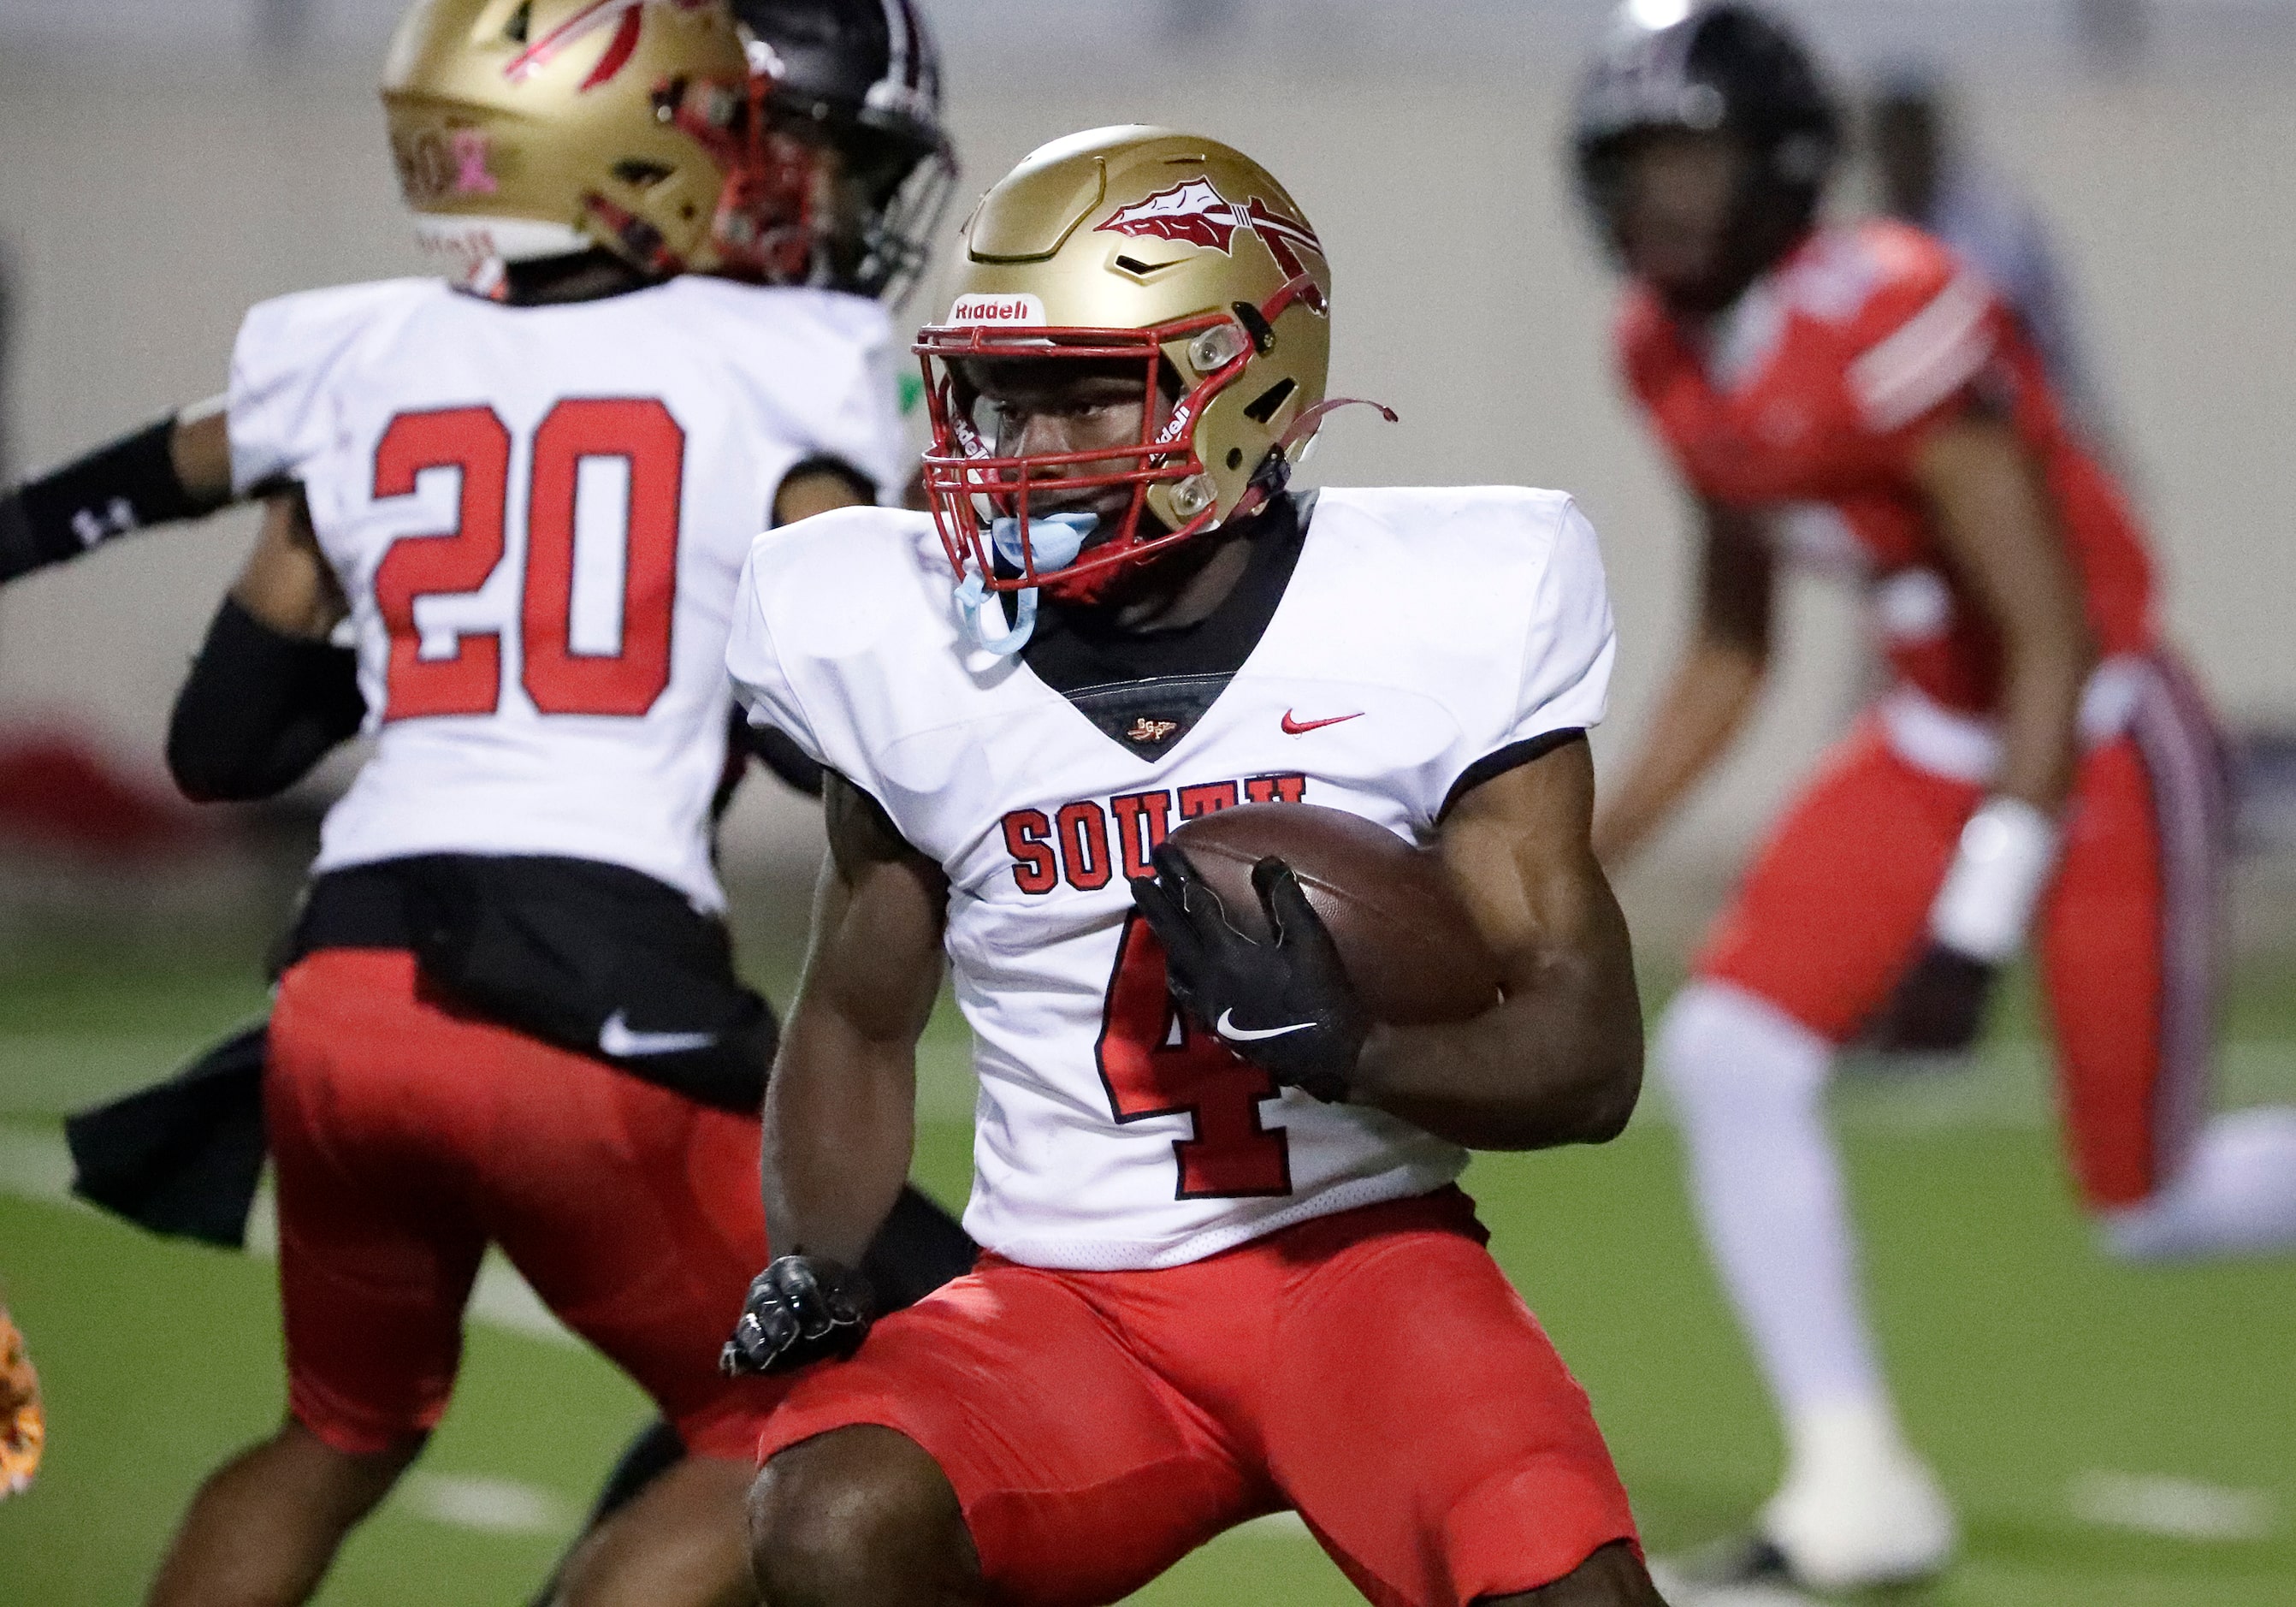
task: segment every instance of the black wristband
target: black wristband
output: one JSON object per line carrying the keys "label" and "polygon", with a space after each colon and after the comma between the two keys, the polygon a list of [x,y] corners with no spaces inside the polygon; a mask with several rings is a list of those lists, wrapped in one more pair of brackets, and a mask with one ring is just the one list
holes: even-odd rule
{"label": "black wristband", "polygon": [[0,497],[0,584],[57,561],[44,555],[26,514],[20,491],[12,490]]}
{"label": "black wristband", "polygon": [[168,738],[167,763],[180,789],[194,802],[248,801],[273,796],[300,779],[330,749],[358,732],[365,713],[353,651],[277,632],[226,597],[175,705]]}
{"label": "black wristband", "polygon": [[196,500],[182,484],[173,461],[174,417],[169,416],[23,484],[0,500],[0,582],[70,558],[106,540],[152,524],[196,516],[213,510]]}

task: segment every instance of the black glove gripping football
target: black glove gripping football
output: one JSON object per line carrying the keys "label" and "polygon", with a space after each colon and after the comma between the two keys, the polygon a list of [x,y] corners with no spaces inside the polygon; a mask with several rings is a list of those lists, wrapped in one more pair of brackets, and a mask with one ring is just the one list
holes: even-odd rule
{"label": "black glove gripping football", "polygon": [[859,1347],[874,1318],[874,1296],[865,1276],[827,1257],[791,1255],[778,1257],[753,1280],[734,1332],[720,1352],[720,1371],[728,1376],[790,1372],[819,1360],[848,1358]]}
{"label": "black glove gripping football", "polygon": [[1184,1010],[1236,1054],[1265,1068],[1278,1080],[1330,1102],[1344,1099],[1369,1026],[1328,930],[1310,905],[1292,868],[1275,856],[1261,859],[1253,868],[1252,883],[1275,940],[1257,943],[1229,924],[1218,898],[1177,849],[1164,844],[1152,853],[1157,877],[1132,880],[1133,898],[1166,951],[1169,989]]}

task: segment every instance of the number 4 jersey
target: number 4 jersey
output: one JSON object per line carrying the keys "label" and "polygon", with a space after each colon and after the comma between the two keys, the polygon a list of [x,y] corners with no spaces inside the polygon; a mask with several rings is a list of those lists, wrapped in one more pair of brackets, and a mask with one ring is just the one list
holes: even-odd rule
{"label": "number 4 jersey", "polygon": [[[1021,1263],[1086,1270],[1159,1267],[1193,1261],[1305,1218],[1434,1189],[1460,1173],[1464,1152],[1382,1113],[1285,1091],[1177,1015],[1167,993],[1162,954],[1133,910],[1126,878],[1148,873],[1148,852],[1183,820],[1250,802],[1305,801],[1356,812],[1408,839],[1429,842],[1455,795],[1602,713],[1613,654],[1612,622],[1593,532],[1560,493],[1498,490],[1322,491],[1302,523],[1288,502],[1262,527],[1244,580],[1214,618],[1162,641],[1090,639],[1047,611],[1025,658],[991,656],[961,637],[951,594],[955,580],[930,517],[879,508],[832,513],[758,541],[742,585],[728,661],[745,705],[879,801],[906,840],[949,876],[947,944],[981,1080],[969,1231],[987,1248]],[[1190,634],[1226,638],[1191,663]]]}
{"label": "number 4 jersey", "polygon": [[708,845],[709,808],[722,770],[730,701],[722,659],[739,567],[787,472],[810,457],[841,459],[884,486],[897,483],[902,454],[882,309],[854,296],[684,277],[610,299],[517,308],[472,298],[432,279],[397,281],[289,295],[250,312],[234,350],[228,405],[235,488],[244,495],[289,479],[303,485],[318,540],[348,602],[375,753],[325,821],[318,871],[426,853],[558,855],[624,865],[672,886],[708,911],[722,905]]}

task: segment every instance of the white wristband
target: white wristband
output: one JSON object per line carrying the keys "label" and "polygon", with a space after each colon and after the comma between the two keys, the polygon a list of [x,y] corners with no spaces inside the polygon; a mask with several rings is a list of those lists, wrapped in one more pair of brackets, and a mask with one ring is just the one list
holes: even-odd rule
{"label": "white wristband", "polygon": [[1931,911],[1930,932],[1935,941],[1979,960],[1999,963],[2017,951],[2055,868],[2060,837],[2057,823],[2035,805],[2014,797],[1996,795],[1981,804],[1964,826],[1956,854]]}

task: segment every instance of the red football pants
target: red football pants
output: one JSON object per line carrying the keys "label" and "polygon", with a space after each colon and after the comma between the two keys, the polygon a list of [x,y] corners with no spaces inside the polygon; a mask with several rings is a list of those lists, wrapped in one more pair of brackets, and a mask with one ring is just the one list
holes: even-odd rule
{"label": "red football pants", "polygon": [[646,1389],[695,1454],[745,1459],[754,1448],[757,1418],[786,1386],[721,1380],[715,1360],[767,1252],[758,1181],[759,1122],[709,1108],[458,1010],[421,985],[413,956],[398,951],[329,950],[307,957],[282,979],[270,1028],[265,1109],[276,1173],[291,1411],[331,1446],[350,1455],[375,1454],[432,1428],[445,1408],[460,1359],[462,1314],[488,1243],[498,1243],[551,1309]]}
{"label": "red football pants", "polygon": [[[2227,812],[2224,779],[2206,713],[2172,667],[2152,665],[2128,733],[2085,754],[2067,817],[2062,862],[2038,919],[2038,953],[2058,1053],[2059,1096],[2070,1164],[2083,1197],[2097,1208],[2137,1203],[2174,1175],[2208,1108]],[[1699,957],[1697,974],[1757,994],[1835,1043],[1849,1040],[1874,1015],[1927,941],[1928,913],[1980,788],[1915,768],[1890,749],[1878,720],[1869,716],[1833,752],[1759,853]]]}
{"label": "red football pants", "polygon": [[1141,1587],[1190,1551],[1242,1520],[1292,1505],[1361,1592],[1382,1607],[1441,1607],[1539,1587],[1570,1573],[1600,1545],[1636,1536],[1627,1501],[1584,1395],[1494,1261],[1465,1195],[1452,1190],[1311,1220],[1206,1260],[1156,1272],[1081,1273],[1029,1268],[988,1255],[974,1273],[878,1323],[855,1360],[812,1369],[764,1428],[761,1459],[826,1431],[859,1423],[891,1427],[925,1448],[951,1480],[996,1599],[1030,1607],[1112,1603]]}

